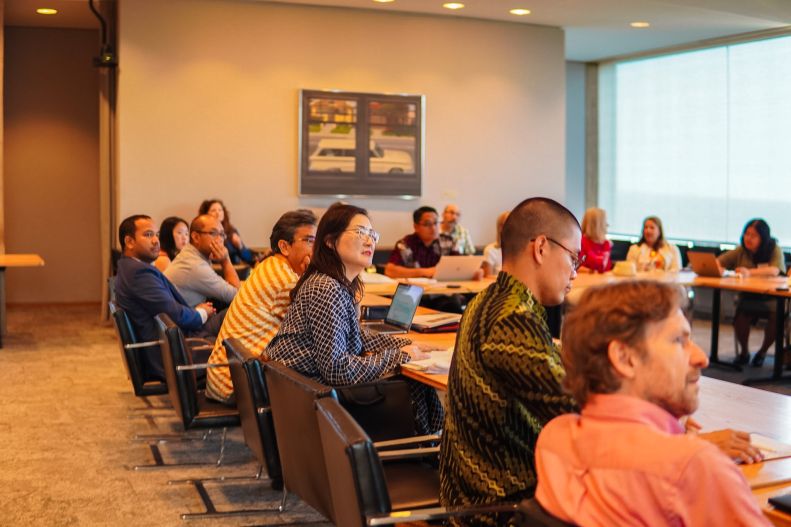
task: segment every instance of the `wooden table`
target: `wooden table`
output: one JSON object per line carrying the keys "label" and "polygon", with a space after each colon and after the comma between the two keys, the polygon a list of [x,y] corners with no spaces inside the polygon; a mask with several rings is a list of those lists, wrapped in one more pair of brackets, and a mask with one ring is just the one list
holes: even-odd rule
{"label": "wooden table", "polygon": [[44,265],[44,260],[37,254],[0,254],[0,348],[3,347],[2,337],[6,332],[6,307],[5,284],[5,270],[9,267],[39,267]]}
{"label": "wooden table", "polygon": [[408,279],[402,279],[394,282],[384,283],[369,283],[365,285],[365,292],[373,294],[387,296],[393,295],[399,282],[410,283],[417,285],[423,288],[426,295],[433,294],[442,294],[446,295],[455,294],[476,294],[486,288],[494,281],[494,277],[473,281],[458,281],[426,283],[418,280],[412,281]]}

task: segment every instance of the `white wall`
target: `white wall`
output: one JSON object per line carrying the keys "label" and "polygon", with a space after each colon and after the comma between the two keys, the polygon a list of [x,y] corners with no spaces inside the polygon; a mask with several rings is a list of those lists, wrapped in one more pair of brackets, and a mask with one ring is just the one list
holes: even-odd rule
{"label": "white wall", "polygon": [[527,196],[542,195],[564,200],[565,65],[562,30],[521,24],[229,0],[138,0],[120,3],[119,171],[120,175],[120,219],[132,213],[150,213],[157,221],[173,213],[192,218],[202,198],[217,196],[224,200],[248,245],[266,245],[272,224],[283,211],[301,206],[324,208],[334,200],[297,197],[298,143],[298,89],[303,88],[425,94],[426,100],[424,194],[421,200],[355,199],[354,203],[368,208],[386,246],[412,230],[410,211],[423,203],[439,207],[453,200],[461,205],[466,223],[479,245],[494,239],[495,216]]}
{"label": "white wall", "polygon": [[585,209],[585,197],[586,127],[586,64],[579,62],[566,62],[566,133],[566,177],[565,181],[566,191],[566,206],[581,219]]}

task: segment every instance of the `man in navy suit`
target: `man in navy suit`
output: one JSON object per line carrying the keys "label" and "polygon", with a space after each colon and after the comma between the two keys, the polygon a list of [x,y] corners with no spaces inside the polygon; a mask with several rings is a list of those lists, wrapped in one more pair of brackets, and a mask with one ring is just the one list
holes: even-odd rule
{"label": "man in navy suit", "polygon": [[[182,330],[187,336],[208,338],[213,341],[220,329],[226,311],[216,313],[211,303],[207,302],[191,308],[184,300],[175,287],[152,263],[159,255],[160,245],[157,231],[150,217],[143,215],[135,215],[124,219],[119,228],[119,240],[123,248],[123,256],[119,259],[115,284],[117,303],[127,314],[140,341],[158,340],[159,334],[154,317],[165,312]],[[141,356],[146,380],[165,380],[164,371],[159,347],[143,348]],[[198,352],[192,355],[195,362],[207,362],[209,351],[200,356]]]}

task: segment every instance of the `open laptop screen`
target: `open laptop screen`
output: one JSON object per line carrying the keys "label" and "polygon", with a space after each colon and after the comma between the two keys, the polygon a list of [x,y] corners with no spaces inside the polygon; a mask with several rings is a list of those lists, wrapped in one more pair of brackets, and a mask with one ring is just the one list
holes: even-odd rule
{"label": "open laptop screen", "polygon": [[408,330],[411,325],[413,318],[423,293],[423,289],[418,286],[410,284],[399,284],[396,290],[385,320],[386,322]]}

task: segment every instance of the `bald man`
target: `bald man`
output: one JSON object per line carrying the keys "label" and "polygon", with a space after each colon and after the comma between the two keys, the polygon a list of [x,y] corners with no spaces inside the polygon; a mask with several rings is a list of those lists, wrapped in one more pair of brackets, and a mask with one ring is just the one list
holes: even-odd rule
{"label": "bald man", "polygon": [[443,218],[441,224],[441,234],[449,236],[453,241],[453,249],[455,253],[466,255],[475,255],[475,247],[468,230],[459,224],[462,214],[457,204],[448,204],[443,211]]}
{"label": "bald man", "polygon": [[[190,306],[198,305],[209,299],[217,300],[227,305],[231,303],[240,285],[239,277],[230,259],[228,251],[224,244],[225,233],[219,220],[212,215],[199,215],[190,224],[190,243],[182,249],[163,274],[173,283]],[[212,267],[212,261],[221,263],[223,277],[218,276]]]}

